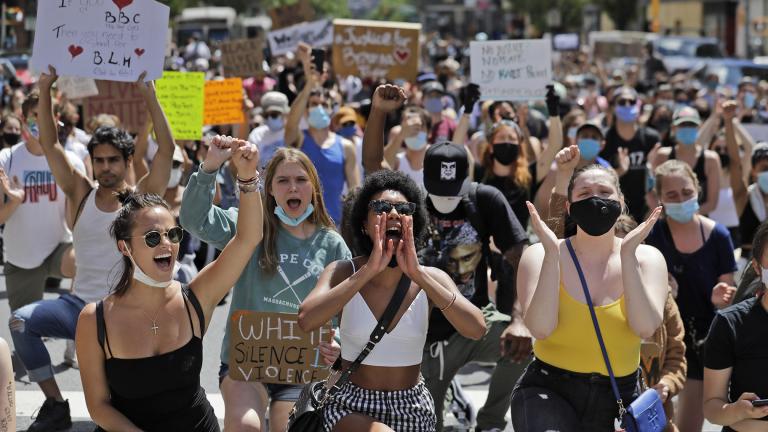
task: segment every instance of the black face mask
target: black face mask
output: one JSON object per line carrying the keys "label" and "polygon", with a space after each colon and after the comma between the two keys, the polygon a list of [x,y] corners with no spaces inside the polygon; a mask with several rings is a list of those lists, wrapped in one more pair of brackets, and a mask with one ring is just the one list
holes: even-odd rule
{"label": "black face mask", "polygon": [[718,153],[718,154],[720,158],[721,166],[722,168],[726,168],[729,166],[730,162],[730,156],[726,153]]}
{"label": "black face mask", "polygon": [[12,146],[16,144],[21,140],[21,136],[20,134],[10,133],[3,133],[3,140],[7,145]]}
{"label": "black face mask", "polygon": [[493,144],[493,156],[496,161],[503,165],[509,165],[516,161],[519,155],[519,146],[511,143],[500,143],[496,144]]}
{"label": "black face mask", "polygon": [[610,231],[613,227],[621,213],[621,205],[619,201],[611,199],[605,199],[597,197],[591,197],[580,201],[574,202],[570,205],[570,216],[581,229],[591,236],[600,236]]}
{"label": "black face mask", "polygon": [[663,120],[658,120],[652,125],[654,129],[656,129],[660,134],[664,134],[669,131],[669,130],[671,126],[671,121],[666,119],[661,119]]}

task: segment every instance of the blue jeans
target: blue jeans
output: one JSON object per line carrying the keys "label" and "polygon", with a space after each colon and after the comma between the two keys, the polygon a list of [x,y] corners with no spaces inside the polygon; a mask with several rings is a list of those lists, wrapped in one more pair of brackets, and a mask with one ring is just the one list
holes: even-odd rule
{"label": "blue jeans", "polygon": [[40,382],[52,378],[54,374],[49,354],[42,340],[43,337],[52,337],[64,339],[74,339],[79,314],[86,304],[81,298],[68,294],[63,294],[56,300],[41,300],[22,307],[12,312],[9,322],[9,326],[16,351],[28,371],[30,382]]}

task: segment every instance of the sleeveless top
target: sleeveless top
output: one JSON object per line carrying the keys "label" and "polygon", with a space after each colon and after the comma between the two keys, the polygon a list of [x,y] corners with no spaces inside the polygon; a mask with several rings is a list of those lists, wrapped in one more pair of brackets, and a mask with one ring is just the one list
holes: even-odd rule
{"label": "sleeveless top", "polygon": [[[401,367],[421,364],[428,327],[430,309],[427,294],[421,289],[420,291],[392,330],[383,337],[361,364],[365,365],[391,367]],[[360,293],[358,291],[344,307],[340,324],[341,356],[344,360],[354,361],[363,349],[369,340],[370,335],[379,320],[371,310]],[[352,263],[354,275],[354,263]]]}
{"label": "sleeveless top", "polygon": [[320,147],[314,140],[309,132],[305,129],[303,145],[301,149],[313,163],[318,173],[319,179],[321,184],[324,202],[328,213],[337,225],[341,223],[342,207],[342,193],[346,179],[344,167],[344,152],[341,136],[335,134],[335,140],[332,146],[325,148]]}
{"label": "sleeveless top", "polygon": [[402,152],[397,155],[398,162],[399,160],[398,171],[402,172],[412,179],[418,184],[423,184],[423,168],[417,170],[412,167],[407,157],[405,152]]}
{"label": "sleeveless top", "polygon": [[[595,332],[588,305],[572,297],[565,289],[561,281],[559,292],[558,324],[554,332],[544,339],[534,341],[534,353],[537,358],[556,367],[578,373],[598,373],[608,377],[607,370]],[[623,294],[619,299],[610,304],[594,307],[613,370],[617,377],[630,375],[637,371],[640,360],[641,339],[632,331],[627,320],[626,303]]]}
{"label": "sleeveless top", "polygon": [[115,219],[119,210],[114,212],[104,212],[98,209],[95,202],[98,187],[94,187],[87,195],[82,205],[82,209],[73,229],[73,245],[75,253],[75,263],[77,269],[73,285],[75,295],[88,303],[100,300],[107,296],[119,279],[120,273],[123,269],[122,256],[109,232],[109,227]]}
{"label": "sleeveless top", "polygon": [[109,344],[102,300],[97,305],[96,314],[98,339],[102,349],[111,356],[105,360],[105,372],[110,391],[111,405],[138,427],[145,431],[168,431],[172,430],[202,432],[219,431],[218,420],[200,384],[200,375],[203,359],[203,349],[202,338],[195,335],[188,303],[194,307],[198,317],[201,331],[205,328],[205,321],[202,309],[195,295],[187,286],[182,286],[182,292],[192,334],[190,341],[182,347],[170,352],[155,356],[135,359],[121,359],[113,356]]}
{"label": "sleeveless top", "polygon": [[[695,166],[693,167],[693,171],[696,175],[698,179],[700,185],[701,191],[699,195],[699,202],[700,204],[706,201],[707,193],[708,189],[707,184],[707,176],[705,168],[705,150],[702,149],[701,152],[697,158]],[[671,148],[670,154],[668,160],[672,160],[676,159],[676,145]]]}

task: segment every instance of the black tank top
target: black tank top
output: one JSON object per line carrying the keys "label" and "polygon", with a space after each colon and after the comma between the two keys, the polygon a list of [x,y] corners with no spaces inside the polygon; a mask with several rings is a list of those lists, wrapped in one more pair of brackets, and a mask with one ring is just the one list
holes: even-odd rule
{"label": "black tank top", "polygon": [[[700,186],[701,191],[699,195],[699,200],[698,200],[700,204],[704,203],[706,200],[708,188],[707,187],[707,176],[705,168],[705,150],[702,149],[700,154],[697,158],[695,166],[693,167],[693,171],[696,175],[698,179]],[[676,146],[672,146],[668,160],[672,160],[676,159]]]}
{"label": "black tank top", "polygon": [[[190,341],[179,349],[156,356],[136,359],[120,359],[113,356],[109,344],[104,317],[103,302],[98,302],[96,310],[98,339],[101,346],[110,356],[105,361],[105,369],[112,406],[124,415],[138,427],[145,431],[183,431],[208,432],[219,431],[218,421],[200,383],[200,375],[202,364],[202,338],[195,335],[188,303],[192,304],[200,321],[201,333],[205,326],[203,311],[194,293],[184,285],[182,291],[192,333]],[[100,427],[96,431],[104,431]]]}

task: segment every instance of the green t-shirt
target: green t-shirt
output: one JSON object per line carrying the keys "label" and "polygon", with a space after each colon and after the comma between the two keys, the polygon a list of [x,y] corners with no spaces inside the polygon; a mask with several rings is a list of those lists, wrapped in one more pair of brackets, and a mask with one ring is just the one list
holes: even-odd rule
{"label": "green t-shirt", "polygon": [[[319,276],[327,265],[335,261],[351,259],[351,254],[343,239],[335,230],[320,227],[308,239],[298,239],[280,227],[276,247],[279,266],[274,274],[265,274],[258,262],[263,245],[259,245],[234,287],[227,323],[234,312],[239,310],[292,313],[297,314],[301,303],[315,286]],[[218,249],[222,249],[235,234],[238,209],[223,210],[212,205],[215,188],[214,182],[215,174],[208,174],[201,170],[191,176],[184,193],[180,214],[182,226],[189,232]],[[227,324],[221,352],[221,362],[228,363],[230,326]]]}

